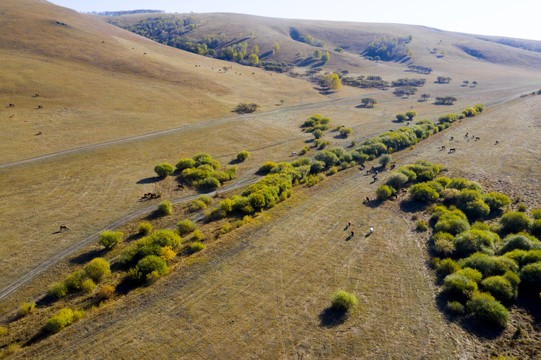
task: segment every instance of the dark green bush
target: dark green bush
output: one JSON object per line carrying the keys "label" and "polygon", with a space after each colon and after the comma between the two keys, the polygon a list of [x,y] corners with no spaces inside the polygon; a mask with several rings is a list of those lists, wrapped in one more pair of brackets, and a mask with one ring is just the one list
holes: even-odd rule
{"label": "dark green bush", "polygon": [[[455,235],[466,231],[470,229],[469,223],[465,218],[464,214],[458,210],[452,212],[446,211],[437,217],[437,221],[434,228],[436,232],[446,232]],[[434,216],[431,219],[432,222]]]}
{"label": "dark green bush", "polygon": [[455,250],[455,247],[453,242],[454,238],[453,234],[442,232],[438,232],[431,237],[434,243],[433,248],[434,252],[440,256],[448,257],[452,255]]}
{"label": "dark green bush", "polygon": [[68,291],[66,284],[62,281],[53,284],[49,287],[46,294],[57,299],[59,299],[67,295]]}
{"label": "dark green bush", "polygon": [[477,252],[484,253],[490,255],[494,254],[495,245],[494,242],[498,240],[497,235],[488,231],[470,229],[459,234],[455,237],[454,242],[456,253],[459,257],[464,257]]}
{"label": "dark green bush", "polygon": [[461,268],[459,264],[455,261],[449,258],[447,258],[438,262],[437,265],[436,269],[439,275],[444,276],[446,276],[461,270]]}
{"label": "dark green bush", "polygon": [[401,122],[405,121],[407,118],[406,114],[400,113],[396,115],[396,119]]}
{"label": "dark green bush", "polygon": [[65,327],[70,325],[80,319],[84,315],[84,311],[74,311],[69,308],[64,308],[59,310],[57,314],[48,319],[45,328],[49,331],[53,333],[57,333]]}
{"label": "dark green bush", "polygon": [[541,261],[541,250],[528,250],[516,249],[505,253],[503,256],[511,259],[518,263],[520,267],[521,267],[530,263],[539,262]]}
{"label": "dark green bush", "polygon": [[178,171],[182,171],[186,169],[193,168],[195,167],[195,161],[191,158],[182,158],[177,162],[176,166],[175,166]]}
{"label": "dark green bush", "polygon": [[538,292],[541,290],[541,262],[534,262],[536,263],[531,263],[524,266],[520,272],[519,276],[522,282],[532,290]]}
{"label": "dark green bush", "polygon": [[237,154],[236,159],[237,161],[242,162],[249,158],[250,157],[250,153],[247,151],[242,151]]}
{"label": "dark green bush", "polygon": [[148,255],[142,259],[138,262],[136,268],[141,272],[141,276],[148,279],[150,275],[151,276],[156,276],[152,273],[158,274],[156,275],[161,276],[168,272],[168,268],[167,264],[164,259],[159,256],[155,255]]}
{"label": "dark green bush", "polygon": [[158,176],[164,178],[173,173],[174,170],[173,166],[167,163],[163,163],[156,165],[154,168],[154,170]]}
{"label": "dark green bush", "polygon": [[86,275],[96,283],[100,282],[106,277],[111,274],[110,265],[108,261],[103,258],[95,258],[88,263],[84,268]]}
{"label": "dark green bush", "polygon": [[393,188],[398,190],[402,188],[408,181],[408,177],[404,174],[400,172],[395,172],[391,174],[390,174],[388,178],[386,179],[385,184]]}
{"label": "dark green bush", "polygon": [[478,287],[477,281],[469,277],[467,273],[462,272],[462,270],[461,270],[446,276],[443,281],[443,291],[449,295],[464,300],[468,298],[477,291]]}
{"label": "dark green bush", "polygon": [[504,239],[504,244],[498,253],[503,254],[516,249],[527,250],[541,249],[541,241],[532,236],[528,235],[524,233],[509,235]]}
{"label": "dark green bush", "polygon": [[525,213],[519,212],[510,212],[503,215],[500,219],[500,223],[502,227],[502,231],[509,233],[519,233],[517,232],[528,230],[531,225],[531,221]]}
{"label": "dark green bush", "polygon": [[480,321],[495,325],[502,327],[506,327],[509,317],[507,309],[491,295],[486,293],[475,293],[472,297],[466,304],[467,309]]}
{"label": "dark green bush", "polygon": [[447,308],[450,313],[457,315],[461,315],[465,313],[465,309],[464,305],[457,301],[449,301],[447,304]]}
{"label": "dark green bush", "polygon": [[428,203],[436,201],[439,197],[439,193],[432,187],[425,183],[421,183],[412,186],[409,191],[411,199],[415,201],[423,202]]}
{"label": "dark green bush", "polygon": [[201,243],[196,241],[197,242],[193,242],[190,244],[188,246],[190,253],[195,253],[200,251],[206,248],[206,246],[205,245]]}
{"label": "dark green bush", "polygon": [[541,209],[535,209],[531,211],[532,217],[536,220],[537,220],[541,219]]}
{"label": "dark green bush", "polygon": [[141,222],[138,229],[139,233],[140,234],[144,235],[148,235],[152,230],[152,224],[151,224],[148,222]]}
{"label": "dark green bush", "polygon": [[198,211],[207,207],[207,205],[202,201],[198,199],[193,199],[190,206],[190,211],[194,212]]}
{"label": "dark green bush", "polygon": [[317,160],[313,162],[310,167],[310,173],[315,174],[317,174],[325,170],[325,163],[322,161],[317,161]]}
{"label": "dark green bush", "polygon": [[269,162],[265,162],[259,169],[259,172],[264,174],[269,173],[272,169],[278,165],[278,164],[274,162],[268,161]]}
{"label": "dark green bush", "polygon": [[76,270],[76,271],[66,278],[64,282],[68,290],[73,292],[81,290],[81,288],[83,281],[87,279],[87,275],[85,271],[83,270]]}
{"label": "dark green bush", "polygon": [[424,220],[420,220],[416,222],[416,230],[420,232],[424,232],[428,230],[428,227],[425,221]]}
{"label": "dark green bush", "polygon": [[480,185],[474,182],[459,178],[453,178],[449,184],[448,183],[447,188],[452,188],[460,190],[467,189],[473,190],[482,191],[482,189]]}
{"label": "dark green bush", "polygon": [[334,165],[338,163],[339,159],[337,155],[333,152],[329,150],[324,150],[326,151],[321,151],[316,154],[314,158],[315,160],[324,162],[325,164],[325,168],[327,169]]}
{"label": "dark green bush", "polygon": [[349,293],[343,290],[339,290],[332,295],[330,300],[333,308],[344,311],[347,311],[357,306],[358,302],[356,297],[353,293]]}
{"label": "dark green bush", "polygon": [[541,235],[541,219],[537,219],[533,221],[533,222],[530,229],[530,233],[537,236]]}
{"label": "dark green bush", "polygon": [[172,214],[172,206],[171,202],[164,200],[158,204],[158,206],[157,210],[159,214],[164,215],[168,215]]}
{"label": "dark green bush", "polygon": [[507,302],[516,299],[517,294],[513,286],[507,279],[502,276],[492,276],[483,280],[481,284],[483,289],[488,292],[498,300],[503,302]]}
{"label": "dark green bush", "polygon": [[478,270],[482,273],[484,277],[499,275],[502,275],[508,271],[517,272],[519,268],[517,263],[513,260],[506,257],[502,257],[490,256],[486,254],[480,253],[475,253],[467,258],[460,260],[459,263],[462,267],[466,267],[473,268]]}
{"label": "dark green bush", "polygon": [[386,168],[388,164],[389,164],[393,161],[392,156],[388,154],[385,154],[381,156],[378,161],[380,165],[384,168]]}
{"label": "dark green bush", "polygon": [[94,281],[92,279],[88,278],[82,282],[80,290],[84,293],[89,293],[93,291],[95,289],[96,285]]}
{"label": "dark green bush", "polygon": [[108,230],[101,232],[100,234],[98,242],[107,249],[111,249],[112,248],[117,244],[122,241],[122,236],[125,235],[121,232],[106,231]]}
{"label": "dark green bush", "polygon": [[351,128],[343,127],[339,130],[340,135],[343,137],[347,137],[352,133],[352,129]]}
{"label": "dark green bush", "polygon": [[511,204],[510,198],[503,194],[494,192],[490,192],[484,196],[484,202],[490,207],[491,211],[496,211],[502,209],[507,206]]}
{"label": "dark green bush", "polygon": [[188,219],[187,219],[177,223],[177,228],[180,235],[181,236],[187,235],[188,234],[192,232],[196,229],[195,225]]}
{"label": "dark green bush", "polygon": [[180,236],[173,231],[167,230],[159,230],[146,237],[143,238],[131,244],[124,249],[120,255],[118,260],[121,265],[128,265],[133,264],[147,255],[158,255],[163,247],[167,246],[174,250],[180,245],[181,241]]}
{"label": "dark green bush", "polygon": [[377,199],[381,201],[383,201],[389,198],[395,192],[393,189],[386,185],[380,185],[376,191]]}

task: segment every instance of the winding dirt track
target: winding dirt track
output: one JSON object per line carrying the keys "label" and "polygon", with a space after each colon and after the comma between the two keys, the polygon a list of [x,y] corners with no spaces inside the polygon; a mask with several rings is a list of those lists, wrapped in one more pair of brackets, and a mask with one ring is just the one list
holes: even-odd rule
{"label": "winding dirt track", "polygon": [[[361,97],[371,96],[383,91],[368,94],[358,95],[343,98],[303,104],[262,113],[238,116],[199,123],[139,136],[86,146],[33,158],[9,163],[1,164],[0,169],[51,158],[62,155],[72,153],[103,147],[109,145],[127,142],[151,137],[163,134],[170,133],[196,127],[247,118],[282,112],[310,107],[316,105],[335,103]],[[105,228],[98,232],[70,246],[36,266],[36,267],[13,282],[0,290],[0,301],[2,301],[58,262],[71,255],[98,239],[100,233],[105,230],[112,230],[137,217],[153,211],[156,207],[152,205],[125,216],[115,221]],[[250,180],[241,180],[220,189],[222,191],[227,191],[234,190],[255,182],[260,178]],[[508,97],[504,99],[487,105],[487,107],[494,107],[515,99],[521,95],[519,94]],[[198,194],[178,199],[172,201],[173,204],[192,200],[201,195]],[[207,194],[213,196],[215,192]],[[530,92],[521,92],[522,94]]]}

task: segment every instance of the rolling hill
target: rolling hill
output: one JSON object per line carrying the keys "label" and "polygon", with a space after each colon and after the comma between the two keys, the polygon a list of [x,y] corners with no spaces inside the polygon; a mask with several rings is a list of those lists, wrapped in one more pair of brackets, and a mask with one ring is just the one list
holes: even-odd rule
{"label": "rolling hill", "polygon": [[[538,298],[524,298],[510,306],[510,322],[503,331],[471,329],[448,314],[437,295],[440,287],[429,259],[430,236],[415,230],[415,220],[431,218],[425,207],[409,207],[403,200],[364,204],[389,173],[383,169],[377,182],[357,165],[331,174],[313,186],[297,185],[292,195],[235,229],[238,218],[204,222],[205,211],[191,212],[188,207],[200,192],[187,186],[179,187],[178,174],[159,180],[153,166],[164,161],[172,163],[205,151],[222,164],[237,164],[237,177],[218,190],[209,208],[260,179],[259,167],[266,161],[293,161],[305,146],[311,159],[318,153],[311,133],[302,131],[301,124],[314,113],[330,117],[330,127],[323,139],[347,152],[370,137],[406,126],[396,121],[395,114],[415,110],[419,119],[436,119],[482,102],[487,109],[392,155],[399,167],[422,159],[443,164],[450,176],[476,180],[489,190],[505,192],[530,212],[541,204],[539,182],[541,96],[534,95],[541,86],[541,55],[538,42],[507,42],[500,39],[397,24],[366,24],[276,19],[236,14],[191,14],[198,25],[185,34],[195,40],[221,35],[225,46],[246,41],[248,50],[258,44],[262,60],[297,64],[290,73],[278,73],[200,55],[163,45],[108,23],[112,21],[128,26],[157,16],[169,19],[185,18],[188,14],[141,14],[109,18],[82,14],[39,0],[4,0],[0,5],[1,102],[0,117],[0,186],[2,239],[0,246],[0,324],[8,333],[0,336],[0,355],[13,345],[14,358],[50,359],[63,358],[354,358],[466,358],[481,359],[498,355],[533,358],[541,352]],[[156,229],[172,229],[185,218],[195,219],[207,249],[192,255],[188,237],[170,263],[170,274],[138,288],[127,285],[127,270],[118,264],[119,253],[140,238],[138,223],[149,220]],[[347,87],[331,93],[302,74],[311,70],[320,73],[346,70],[349,77],[377,75],[389,82],[403,78],[423,78],[425,83],[414,96],[395,96],[390,90]],[[69,276],[98,255],[111,262],[113,274],[89,294],[74,293],[56,301],[44,295],[48,286]],[[410,36],[407,48],[414,52],[390,61],[366,60],[366,49],[374,39]],[[65,307],[87,310],[79,321],[54,335],[42,329],[47,319]],[[338,317],[328,308],[330,295],[339,288],[358,294],[359,308],[348,316]],[[123,231],[125,241],[109,252],[93,240],[105,228]],[[259,103],[257,112],[247,115],[231,113],[237,103]],[[173,201],[173,215],[159,217],[153,212],[161,200]],[[332,58],[325,64],[309,59],[315,49],[329,50]],[[36,310],[23,318],[17,314],[22,302],[37,302]],[[437,105],[431,100],[442,95],[456,97],[454,105]],[[115,288],[108,301],[96,301],[105,284]],[[432,68],[431,74],[412,73],[409,63]],[[378,99],[372,110],[359,105],[363,97]],[[348,126],[353,132],[347,139],[330,130]],[[242,163],[235,160],[237,152],[247,150],[252,156]],[[302,36],[310,36],[324,48],[297,41]],[[140,199],[147,192],[160,193],[161,199]],[[450,84],[436,83],[438,75],[453,78]],[[464,137],[464,132],[479,137],[478,141]],[[430,94],[430,101],[422,101],[420,93]],[[442,151],[442,145],[455,148],[455,152]],[[276,42],[281,46],[273,55],[271,48]],[[59,225],[68,225],[70,231],[59,231]],[[377,159],[365,164],[378,167]]]}

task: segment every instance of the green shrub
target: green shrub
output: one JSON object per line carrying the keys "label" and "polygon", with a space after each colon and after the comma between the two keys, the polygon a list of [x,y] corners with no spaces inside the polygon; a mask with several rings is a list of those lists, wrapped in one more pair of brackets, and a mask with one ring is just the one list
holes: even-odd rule
{"label": "green shrub", "polygon": [[437,255],[447,257],[452,255],[455,250],[455,246],[453,242],[454,238],[452,234],[439,232],[435,234],[432,238],[434,242],[433,249]]}
{"label": "green shrub", "polygon": [[76,271],[66,278],[64,282],[68,289],[68,290],[73,292],[81,290],[82,284],[87,278],[86,272],[83,270],[76,270]]}
{"label": "green shrub", "polygon": [[215,177],[206,177],[199,185],[200,187],[206,189],[215,189],[221,186],[221,184],[219,180]]}
{"label": "green shrub", "polygon": [[264,174],[269,173],[272,169],[278,165],[278,164],[274,162],[268,161],[269,162],[265,162],[259,169],[259,172]]}
{"label": "green shrub", "polygon": [[502,227],[502,231],[509,233],[517,233],[521,231],[528,230],[531,225],[531,221],[525,213],[519,212],[510,212],[503,215],[500,219],[500,223]]}
{"label": "green shrub", "polygon": [[195,224],[193,224],[191,220],[187,219],[177,223],[177,229],[181,237],[188,234],[192,232],[196,229]]}
{"label": "green shrub", "polygon": [[149,235],[152,230],[152,224],[148,222],[140,222],[138,230],[139,234],[144,235]]}
{"label": "green shrub", "polygon": [[468,202],[458,207],[468,216],[469,219],[477,219],[486,217],[490,212],[489,206],[479,199],[472,201]]}
{"label": "green shrub", "polygon": [[421,183],[412,186],[409,191],[410,192],[410,196],[412,200],[426,203],[433,202],[439,198],[439,193],[432,187],[425,183]]}
{"label": "green shrub", "polygon": [[532,217],[536,220],[537,220],[541,219],[541,209],[535,209],[531,211]]}
{"label": "green shrub", "polygon": [[104,301],[111,298],[114,295],[115,289],[113,286],[109,285],[103,285],[99,290],[97,294],[97,298],[101,301]]}
{"label": "green shrub", "polygon": [[202,201],[203,202],[207,205],[210,205],[212,202],[213,201],[211,197],[207,195],[202,195],[200,196],[199,196],[198,200]]}
{"label": "green shrub", "polygon": [[202,239],[203,237],[201,232],[197,229],[195,230],[194,230],[190,239],[192,241],[198,241]]}
{"label": "green shrub", "polygon": [[347,137],[352,133],[352,129],[350,128],[344,127],[340,129],[339,132],[342,137]]}
{"label": "green shrub", "polygon": [[526,212],[527,208],[526,205],[522,204],[518,204],[517,207],[517,211],[520,212],[524,212],[522,213]]}
{"label": "green shrub", "polygon": [[357,306],[358,302],[356,297],[353,293],[349,293],[343,290],[339,290],[332,295],[330,300],[333,308],[343,311],[347,311]]}
{"label": "green shrub", "polygon": [[448,275],[444,278],[443,283],[443,291],[451,296],[463,299],[469,298],[472,294],[476,292],[478,288],[477,281],[472,279],[460,270]]}
{"label": "green shrub", "polygon": [[63,281],[52,284],[48,289],[47,292],[48,295],[57,299],[59,299],[67,295],[68,291],[66,284]]}
{"label": "green shrub", "polygon": [[3,336],[7,334],[8,333],[8,329],[5,327],[0,326],[0,336]]}
{"label": "green shrub", "polygon": [[164,178],[172,174],[174,170],[173,166],[167,163],[163,163],[156,165],[154,168],[154,170],[159,177]]}
{"label": "green shrub", "polygon": [[172,214],[172,205],[170,201],[164,200],[158,204],[158,206],[157,210],[159,214],[164,215],[168,215]]}
{"label": "green shrub", "polygon": [[380,165],[384,168],[386,168],[388,164],[389,164],[393,161],[392,156],[388,154],[385,154],[381,156],[378,161]]}
{"label": "green shrub", "polygon": [[195,253],[200,251],[206,248],[206,245],[202,244],[202,243],[195,241],[188,245],[188,246],[190,253]]}
{"label": "green shrub", "polygon": [[207,207],[207,204],[204,202],[198,199],[194,199],[191,203],[190,208],[189,208],[191,212],[195,212],[203,209]]}
{"label": "green shrub", "polygon": [[95,282],[91,279],[90,278],[86,279],[82,282],[80,290],[85,293],[89,293],[93,291],[96,286]]}
{"label": "green shrub", "polygon": [[325,164],[323,161],[319,161],[315,160],[310,166],[310,173],[315,174],[317,174],[325,170]]}
{"label": "green shrub", "polygon": [[491,295],[486,293],[475,293],[472,297],[466,304],[467,308],[478,320],[502,327],[506,327],[509,317],[507,309]]}
{"label": "green shrub", "polygon": [[530,236],[524,233],[519,233],[521,234],[516,234],[507,236],[504,240],[504,244],[500,250],[500,254],[504,254],[508,252],[516,249],[527,250],[541,249],[541,241],[532,236]]}
{"label": "green shrub", "polygon": [[541,219],[535,219],[532,224],[530,229],[530,233],[537,236],[541,235]]}
{"label": "green shrub", "polygon": [[464,305],[457,301],[449,301],[447,304],[447,308],[450,313],[457,315],[461,315],[465,313],[465,309]]}
{"label": "green shrub", "polygon": [[376,193],[375,191],[378,200],[383,201],[389,198],[395,192],[389,186],[385,185],[380,185],[376,191]]}
{"label": "green shrub", "polygon": [[136,267],[141,273],[142,277],[148,278],[151,274],[155,272],[160,276],[166,274],[168,271],[168,267],[166,262],[160,256],[154,255],[148,255],[142,259],[138,262]]}
{"label": "green shrub", "polygon": [[485,254],[479,253],[475,253],[467,258],[460,260],[459,264],[463,267],[467,267],[479,270],[483,275],[485,277],[497,275],[502,275],[508,271],[517,272],[519,268],[517,263],[513,260],[509,258],[505,257],[501,257],[491,256]]}
{"label": "green shrub", "polygon": [[390,174],[388,178],[386,179],[385,184],[393,188],[398,190],[402,188],[408,181],[408,177],[404,174],[399,172],[395,172],[391,174]]}
{"label": "green shrub", "polygon": [[520,282],[521,281],[519,276],[514,272],[510,271],[506,271],[508,272],[504,273],[503,277],[512,285],[515,296],[515,298],[518,294],[518,289]]}
{"label": "green shrub", "polygon": [[503,194],[494,192],[490,192],[484,196],[484,202],[489,206],[491,211],[496,211],[502,209],[507,206],[511,204],[510,198]]}
{"label": "green shrub", "polygon": [[30,302],[32,303],[23,303],[19,309],[19,311],[18,313],[20,317],[22,317],[26,316],[34,311],[35,307],[35,302]]}
{"label": "green shrub", "polygon": [[507,302],[516,299],[517,294],[512,284],[505,278],[501,276],[492,276],[483,280],[481,284],[483,289],[488,292],[498,300],[503,302]]}
{"label": "green shrub", "polygon": [[120,242],[122,241],[122,238],[124,234],[121,232],[115,232],[106,230],[102,232],[101,231],[99,238],[98,243],[103,246],[107,249],[111,249]]}
{"label": "green shrub", "polygon": [[249,158],[250,157],[250,153],[247,151],[242,151],[237,154],[236,159],[237,161],[242,162]]}
{"label": "green shrub", "polygon": [[442,276],[446,276],[461,270],[461,268],[459,264],[455,261],[449,258],[447,258],[440,261],[439,262],[436,269],[439,275]]}
{"label": "green shrub", "polygon": [[398,121],[402,122],[406,120],[407,118],[406,114],[400,113],[396,115],[396,117],[397,121]]}
{"label": "green shrub", "polygon": [[447,185],[447,188],[452,188],[460,190],[467,189],[473,190],[482,191],[482,188],[478,183],[459,178],[454,178],[450,180],[452,181]]}
{"label": "green shrub", "polygon": [[425,221],[424,220],[420,220],[416,222],[416,230],[422,232],[426,232],[428,229],[428,227]]}
{"label": "green shrub", "polygon": [[103,258],[95,258],[88,263],[84,268],[86,275],[96,283],[100,282],[106,277],[111,274],[110,265],[108,261]]}
{"label": "green shrub", "polygon": [[186,169],[193,168],[195,167],[195,162],[193,159],[189,158],[181,158],[177,163],[175,167],[177,168],[177,170],[181,172]]}
{"label": "green shrub", "polygon": [[57,314],[47,320],[45,328],[49,331],[53,333],[57,333],[65,327],[68,326],[77,321],[84,315],[84,311],[74,311],[69,308],[64,308],[59,310]]}
{"label": "green shrub", "polygon": [[521,280],[525,285],[530,287],[531,290],[536,291],[541,290],[541,262],[535,262],[524,266],[520,272],[519,276]]}
{"label": "green shrub", "polygon": [[461,233],[466,231],[470,228],[469,223],[465,220],[458,217],[453,216],[451,217],[443,217],[439,219],[435,226],[435,232],[447,232],[452,234],[456,234]]}
{"label": "green shrub", "polygon": [[528,264],[541,261],[541,250],[536,249],[534,250],[528,250],[516,249],[505,253],[503,256],[511,259],[515,261],[521,267]]}
{"label": "green shrub", "polygon": [[464,257],[474,253],[479,252],[491,255],[494,254],[495,245],[494,242],[498,240],[497,235],[488,231],[470,229],[459,234],[454,238],[454,243],[456,250],[456,254],[461,257]]}

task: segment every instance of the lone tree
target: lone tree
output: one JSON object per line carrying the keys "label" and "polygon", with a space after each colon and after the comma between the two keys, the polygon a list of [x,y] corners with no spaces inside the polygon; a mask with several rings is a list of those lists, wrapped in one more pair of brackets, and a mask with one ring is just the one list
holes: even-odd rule
{"label": "lone tree", "polygon": [[401,113],[400,113],[396,115],[396,119],[401,122],[405,121],[407,118],[407,116],[405,114]]}
{"label": "lone tree", "polygon": [[477,87],[475,86],[479,83],[477,81],[473,81],[472,83],[473,87]]}
{"label": "lone tree", "polygon": [[278,42],[277,42],[273,44],[272,49],[273,54],[274,54],[279,51],[280,47]]}
{"label": "lone tree", "polygon": [[323,75],[322,82],[322,86],[326,87],[333,90],[336,90],[341,88],[341,80],[338,75],[334,73],[331,73],[324,76]]}
{"label": "lone tree", "polygon": [[430,98],[430,94],[425,94],[427,93],[421,95],[421,99],[424,101],[426,101]]}
{"label": "lone tree", "polygon": [[160,178],[164,178],[173,173],[174,169],[173,166],[167,163],[162,163],[155,166],[154,170],[156,173]]}
{"label": "lone tree", "polygon": [[407,113],[405,114],[408,119],[408,120],[412,120],[416,115],[417,117],[417,112],[415,111],[407,111],[409,112],[405,112]]}
{"label": "lone tree", "polygon": [[249,54],[248,60],[251,65],[257,65],[259,62],[259,58],[257,54],[253,53],[250,56]]}
{"label": "lone tree", "polygon": [[313,53],[313,57],[317,59],[321,59],[323,55],[322,51],[320,49],[316,49]]}
{"label": "lone tree", "polygon": [[377,105],[377,101],[375,99],[371,98],[363,98],[361,101],[362,106],[364,106],[366,108],[373,108],[376,103]]}
{"label": "lone tree", "polygon": [[467,87],[469,83],[469,81],[468,80],[464,80],[463,83],[465,87]]}
{"label": "lone tree", "polygon": [[326,52],[324,52],[326,53],[322,55],[321,60],[325,63],[327,63],[330,59],[330,55],[328,51]]}

